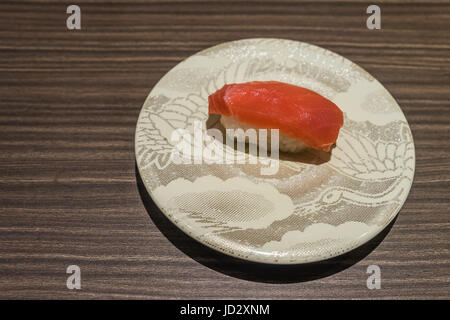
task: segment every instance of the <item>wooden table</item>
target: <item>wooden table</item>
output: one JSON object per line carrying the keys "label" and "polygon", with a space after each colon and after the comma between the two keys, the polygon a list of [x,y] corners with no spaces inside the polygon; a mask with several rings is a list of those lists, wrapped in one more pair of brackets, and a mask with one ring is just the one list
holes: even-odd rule
{"label": "wooden table", "polygon": [[[367,30],[366,23],[368,2],[311,1],[302,3],[291,1],[146,1],[142,0],[2,1],[0,9],[0,298],[238,298],[300,299],[306,298],[450,298],[449,206],[450,172],[450,3],[446,1],[414,1],[404,5],[402,1],[386,1],[381,4],[382,30]],[[184,235],[163,216],[145,192],[135,167],[134,144],[135,126],[140,109],[149,91],[167,71],[185,58],[200,50],[225,41],[253,37],[282,37],[312,43],[339,53],[363,67],[383,83],[398,101],[411,126],[416,146],[416,174],[409,197],[394,224],[373,241],[351,253],[324,263],[304,266],[276,267],[247,263],[213,252]],[[66,30],[66,7],[73,2],[82,8],[81,30]],[[367,266],[379,264],[382,275],[382,289],[367,290]],[[81,290],[68,290],[66,268],[73,263],[81,268]]]}

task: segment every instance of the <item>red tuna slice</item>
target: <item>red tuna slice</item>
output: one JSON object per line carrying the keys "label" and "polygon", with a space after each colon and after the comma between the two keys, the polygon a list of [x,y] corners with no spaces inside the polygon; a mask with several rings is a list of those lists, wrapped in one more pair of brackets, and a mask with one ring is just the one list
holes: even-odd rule
{"label": "red tuna slice", "polygon": [[256,127],[268,129],[278,129],[282,133],[293,138],[300,140],[310,147],[319,150],[329,151],[332,145],[336,142],[340,128],[343,126],[343,113],[334,103],[312,90],[285,83],[273,81],[255,81],[246,83],[226,85],[209,97],[209,113],[235,117],[239,121]]}

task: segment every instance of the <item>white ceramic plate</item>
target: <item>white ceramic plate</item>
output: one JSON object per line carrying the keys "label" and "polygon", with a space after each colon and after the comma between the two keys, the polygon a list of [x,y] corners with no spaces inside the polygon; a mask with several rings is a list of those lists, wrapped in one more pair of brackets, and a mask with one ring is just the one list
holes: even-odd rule
{"label": "white ceramic plate", "polygon": [[[287,264],[312,262],[327,259],[347,252],[363,244],[375,236],[393,220],[406,199],[412,183],[415,166],[415,152],[410,128],[399,106],[386,89],[368,73],[350,61],[323,48],[300,42],[278,39],[246,39],[221,44],[195,54],[173,68],[155,86],[144,103],[136,128],[135,147],[138,168],[148,192],[165,215],[182,230],[201,243],[229,255],[257,262]],[[208,118],[208,96],[227,83],[240,83],[254,80],[274,80],[290,83],[312,89],[336,103],[344,113],[344,125],[329,160],[313,155],[304,156],[280,155],[278,173],[269,176],[260,174],[263,164],[174,164],[170,155],[175,145],[171,140],[172,131],[181,128],[191,133],[195,120],[205,122]],[[228,148],[226,152],[239,153]]]}

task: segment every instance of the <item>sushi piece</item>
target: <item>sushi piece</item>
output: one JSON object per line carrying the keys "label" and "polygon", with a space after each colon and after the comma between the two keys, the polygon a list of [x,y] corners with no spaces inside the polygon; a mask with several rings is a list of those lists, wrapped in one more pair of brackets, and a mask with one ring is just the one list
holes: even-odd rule
{"label": "sushi piece", "polygon": [[279,146],[281,151],[292,152],[298,152],[307,147],[328,152],[337,139],[339,131],[343,124],[343,113],[334,103],[315,92],[305,88],[285,83],[273,81],[254,81],[240,84],[228,84],[209,96],[209,113],[221,115],[221,122],[224,127],[233,129],[240,128],[245,130],[249,128],[279,129]]}

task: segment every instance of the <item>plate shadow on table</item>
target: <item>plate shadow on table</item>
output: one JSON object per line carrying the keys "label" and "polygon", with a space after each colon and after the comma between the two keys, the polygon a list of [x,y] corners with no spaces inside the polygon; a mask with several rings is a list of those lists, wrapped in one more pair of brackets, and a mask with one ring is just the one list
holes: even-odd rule
{"label": "plate shadow on table", "polygon": [[365,244],[343,255],[334,258],[319,262],[305,264],[287,265],[275,265],[251,262],[229,256],[214,250],[198,242],[186,234],[170,221],[161,211],[153,201],[147,191],[138,170],[137,166],[135,166],[135,172],[138,190],[144,205],[152,221],[165,237],[177,248],[194,260],[211,269],[229,276],[249,281],[268,283],[291,283],[311,281],[329,276],[344,270],[350,267],[363,259],[379,245],[389,232],[395,222],[396,218],[379,234],[374,238]]}

